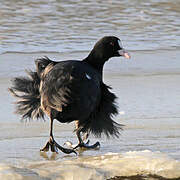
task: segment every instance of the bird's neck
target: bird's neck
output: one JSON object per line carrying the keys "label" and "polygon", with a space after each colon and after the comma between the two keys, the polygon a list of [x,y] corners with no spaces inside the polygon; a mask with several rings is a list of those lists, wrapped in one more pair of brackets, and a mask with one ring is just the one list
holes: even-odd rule
{"label": "bird's neck", "polygon": [[83,61],[87,63],[97,70],[102,76],[103,69],[105,62],[109,59],[104,58],[99,55],[94,51],[92,50],[90,53]]}

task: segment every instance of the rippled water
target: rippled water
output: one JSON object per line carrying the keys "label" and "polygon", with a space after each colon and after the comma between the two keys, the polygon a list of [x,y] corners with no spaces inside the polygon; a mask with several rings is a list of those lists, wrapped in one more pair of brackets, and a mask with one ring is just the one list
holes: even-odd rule
{"label": "rippled water", "polygon": [[25,52],[32,52],[46,51],[51,52],[78,51],[89,50],[94,42],[100,37],[104,35],[116,35],[122,39],[129,49],[136,50],[163,49],[172,49],[180,47],[180,5],[179,0],[164,0],[158,1],[154,0],[146,1],[140,1],[136,0],[132,1],[128,0],[117,1],[113,0],[109,0],[104,2],[91,0],[85,1],[80,0],[76,1],[70,1],[50,0],[38,1],[34,0],[28,1],[17,1],[8,0],[4,1],[0,1],[0,53],[12,51]]}
{"label": "rippled water", "polygon": [[[147,175],[147,178],[156,179],[160,176],[166,178],[175,178],[180,177],[180,90],[180,63],[179,59],[180,53],[180,5],[179,0],[153,0],[145,1],[133,0],[116,1],[112,0],[104,1],[83,0],[75,1],[45,0],[43,1],[8,0],[0,2],[0,116],[0,179],[6,180],[11,179],[46,180],[73,179],[89,179],[102,180],[117,176],[130,176]],[[44,123],[35,123],[19,124],[20,117],[13,114],[14,109],[13,100],[6,89],[10,86],[10,78],[24,74],[24,68],[34,69],[34,59],[46,55],[54,60],[75,59],[81,59],[86,56],[96,41],[104,35],[115,35],[121,38],[125,47],[131,52],[132,60],[128,62],[122,58],[113,58],[105,65],[104,80],[107,84],[112,86],[114,91],[119,98],[118,102],[120,115],[114,120],[126,125],[120,139],[98,139],[101,143],[101,150],[80,152],[78,157],[68,156],[61,153],[57,155],[53,154],[39,154],[39,149],[44,145],[48,138],[49,127],[48,122]],[[62,145],[67,139],[77,143],[76,137],[72,132],[75,125],[55,123],[55,139]],[[91,136],[90,139],[92,143],[98,140]]]}

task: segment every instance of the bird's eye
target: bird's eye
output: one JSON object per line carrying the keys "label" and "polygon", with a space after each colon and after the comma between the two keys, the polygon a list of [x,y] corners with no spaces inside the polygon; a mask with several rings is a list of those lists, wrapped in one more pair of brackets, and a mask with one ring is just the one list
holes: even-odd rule
{"label": "bird's eye", "polygon": [[113,46],[114,46],[114,42],[110,42],[110,45]]}

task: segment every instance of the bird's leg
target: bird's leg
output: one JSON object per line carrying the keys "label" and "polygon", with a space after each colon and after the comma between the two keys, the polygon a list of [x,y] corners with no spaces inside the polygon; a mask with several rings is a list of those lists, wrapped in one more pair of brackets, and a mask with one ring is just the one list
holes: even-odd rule
{"label": "bird's leg", "polygon": [[51,115],[50,119],[50,123],[51,121],[50,126],[50,136],[49,140],[44,147],[44,148],[41,149],[41,151],[45,151],[45,152],[49,151],[49,147],[50,147],[52,152],[54,152],[58,153],[58,149],[67,154],[73,153],[78,154],[72,149],[68,149],[61,146],[54,140],[53,133],[53,119]]}
{"label": "bird's leg", "polygon": [[[81,131],[79,129],[79,124],[77,120],[76,122],[76,133],[78,140],[78,145],[73,148],[74,149],[79,148],[77,147],[88,149],[95,149],[100,147],[100,143],[98,142],[96,142],[96,143],[92,145],[88,145],[89,143],[89,139],[87,143],[84,143],[81,136]],[[86,139],[88,138],[89,134],[88,132],[83,139],[87,140]]]}
{"label": "bird's leg", "polygon": [[79,125],[78,121],[75,121],[76,130],[76,134],[78,139],[78,144],[74,145],[76,144],[72,144],[72,142],[68,141],[65,142],[64,144],[65,144],[69,147],[75,149],[79,148],[88,149],[96,149],[100,147],[100,143],[98,142],[94,143],[96,144],[90,145],[89,144],[90,141],[88,140],[86,143],[83,141],[87,140],[87,139],[89,135],[89,134],[88,132],[84,134],[83,139],[81,136],[81,130],[79,130]]}
{"label": "bird's leg", "polygon": [[[84,142],[85,141],[88,139],[89,133],[85,133],[82,140],[81,141],[79,137],[78,140],[79,140],[78,144],[74,144],[70,141],[67,141],[63,144],[73,149],[78,146],[80,141]],[[78,121],[76,120],[75,122],[76,130],[77,131],[78,128]],[[85,143],[88,145],[89,144],[89,140]],[[76,132],[76,134],[78,133]]]}
{"label": "bird's leg", "polygon": [[[89,136],[89,133],[88,132],[83,135],[83,139],[81,140],[86,141],[87,140]],[[89,141],[90,140],[88,140],[88,141]]]}

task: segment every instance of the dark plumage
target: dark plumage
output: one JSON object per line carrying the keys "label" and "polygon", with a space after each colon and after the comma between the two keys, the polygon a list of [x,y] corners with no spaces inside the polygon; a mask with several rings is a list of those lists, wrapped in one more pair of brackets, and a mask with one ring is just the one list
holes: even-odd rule
{"label": "dark plumage", "polygon": [[99,142],[91,146],[84,143],[80,133],[91,133],[97,136],[101,136],[102,133],[108,136],[118,136],[121,125],[113,121],[113,116],[118,113],[115,102],[116,96],[111,92],[109,87],[103,83],[102,74],[104,63],[110,58],[116,56],[125,56],[126,58],[130,58],[129,54],[124,50],[118,38],[113,36],[107,36],[98,41],[88,56],[82,61],[71,60],[67,61],[55,62],[46,57],[36,60],[36,72],[28,72],[29,77],[18,77],[13,80],[13,86],[9,89],[13,95],[19,99],[17,102],[17,108],[16,112],[22,116],[22,118],[44,118],[44,113],[50,117],[51,121],[50,139],[42,150],[45,151],[49,150],[49,145],[52,151],[57,151],[57,148],[66,153],[76,152],[72,149],[67,149],[59,145],[53,138],[53,120],[55,119],[62,123],[68,123],[76,120],[76,133],[78,137],[79,143],[74,149],[78,147],[93,148],[99,145]]}

